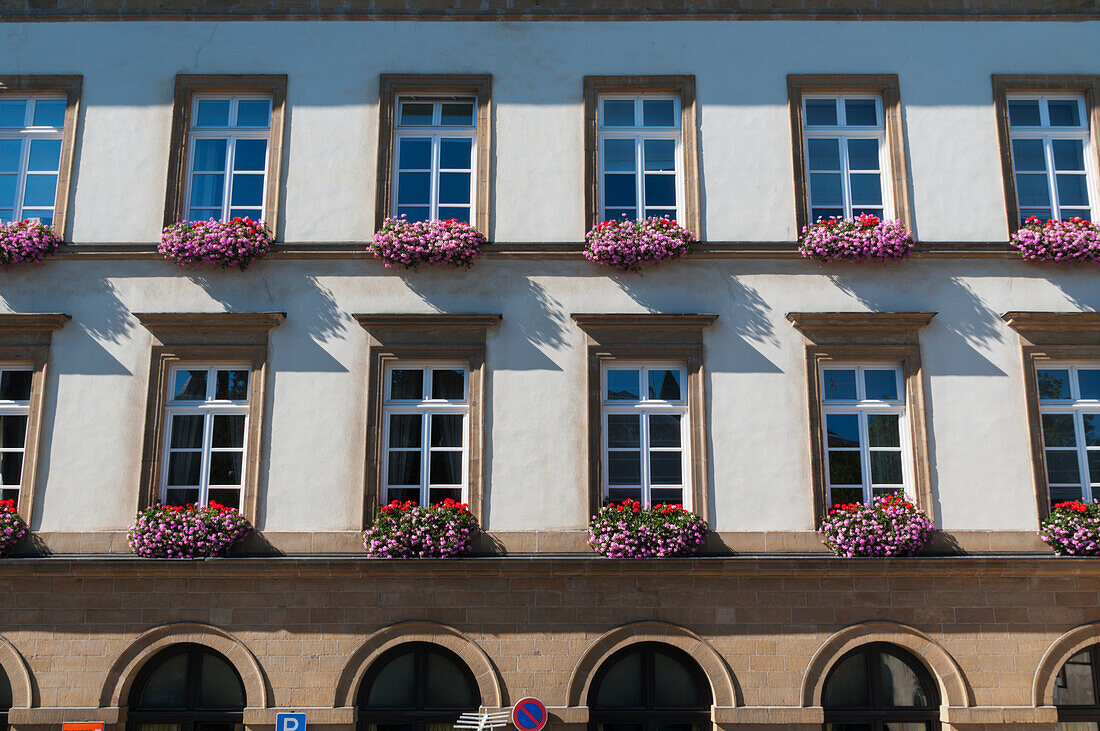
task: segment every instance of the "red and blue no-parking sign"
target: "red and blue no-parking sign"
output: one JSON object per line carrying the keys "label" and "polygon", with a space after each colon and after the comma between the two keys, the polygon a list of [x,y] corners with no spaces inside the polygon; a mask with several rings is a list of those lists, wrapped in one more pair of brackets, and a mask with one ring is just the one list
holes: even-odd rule
{"label": "red and blue no-parking sign", "polygon": [[545,705],[536,698],[527,697],[517,701],[512,710],[512,722],[519,731],[542,731],[547,722],[548,715]]}

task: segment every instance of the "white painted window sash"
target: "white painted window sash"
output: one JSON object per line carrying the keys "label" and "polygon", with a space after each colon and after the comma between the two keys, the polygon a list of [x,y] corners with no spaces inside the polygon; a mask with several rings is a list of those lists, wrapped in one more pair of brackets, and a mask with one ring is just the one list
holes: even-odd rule
{"label": "white painted window sash", "polygon": [[27,101],[22,128],[8,128],[0,129],[0,140],[18,140],[20,144],[19,159],[16,170],[16,183],[11,220],[16,221],[24,219],[37,219],[44,213],[54,214],[56,206],[56,186],[54,200],[47,206],[24,206],[24,200],[28,173],[43,173],[55,175],[55,182],[59,177],[60,155],[57,169],[29,171],[30,146],[32,140],[58,140],[63,142],[63,127],[33,126],[34,106],[40,101],[64,101],[66,97],[57,95],[4,95],[4,101]]}
{"label": "white painted window sash", "polygon": [[[1100,497],[1100,479],[1093,480],[1089,470],[1088,458],[1089,452],[1100,452],[1100,447],[1089,447],[1085,440],[1084,415],[1096,415],[1100,420],[1100,399],[1085,399],[1081,397],[1078,371],[1083,369],[1094,370],[1100,368],[1100,364],[1079,362],[1073,363],[1055,362],[1042,364],[1040,370],[1053,370],[1064,369],[1069,371],[1071,398],[1066,400],[1041,399],[1039,408],[1040,416],[1047,414],[1065,414],[1073,416],[1075,447],[1046,447],[1046,434],[1040,422],[1040,430],[1043,441],[1044,459],[1047,451],[1076,452],[1079,472],[1079,483],[1082,501],[1087,502]],[[1072,483],[1051,483],[1047,487],[1073,487]]]}
{"label": "white painted window sash", "polygon": [[[414,95],[398,97],[395,104],[394,147],[392,176],[393,186],[390,215],[398,215],[400,192],[400,172],[429,172],[428,219],[433,220],[440,218],[439,186],[441,172],[469,173],[469,204],[441,204],[446,208],[469,208],[469,222],[472,226],[476,219],[478,202],[476,198],[477,178],[477,129],[478,109],[476,97],[424,97]],[[401,141],[406,139],[429,139],[431,144],[431,169],[402,167],[401,152]],[[466,168],[442,168],[440,151],[442,139],[470,139],[470,166]],[[404,125],[400,123],[402,102],[413,101],[433,105],[432,125]],[[474,125],[442,125],[442,108],[444,104],[459,101],[472,103]],[[424,207],[420,203],[405,206]]]}

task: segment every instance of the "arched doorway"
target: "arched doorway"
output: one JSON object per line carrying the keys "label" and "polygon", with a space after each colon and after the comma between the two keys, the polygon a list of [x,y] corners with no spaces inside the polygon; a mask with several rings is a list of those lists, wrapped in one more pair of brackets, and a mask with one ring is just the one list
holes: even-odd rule
{"label": "arched doorway", "polygon": [[844,655],[829,672],[824,685],[823,698],[826,731],[932,731],[940,728],[938,719],[940,702],[936,688],[929,673],[913,655],[897,646],[885,643],[872,643],[858,648]]}
{"label": "arched doorway", "polygon": [[237,671],[224,656],[204,646],[195,644],[180,644],[161,651],[143,666],[130,692],[127,726],[128,731],[243,731],[244,687]]}
{"label": "arched doorway", "polygon": [[358,728],[362,731],[449,731],[463,712],[477,711],[482,701],[475,678],[466,664],[452,651],[432,643],[412,642],[393,648],[377,659],[367,671],[358,693]]}
{"label": "arched doorway", "polygon": [[1058,711],[1058,731],[1097,731],[1100,727],[1100,643],[1086,648],[1069,658],[1059,671],[1054,683],[1054,703]]}
{"label": "arched doorway", "polygon": [[700,731],[709,726],[712,696],[708,681],[698,664],[684,652],[672,646],[654,642],[632,644],[611,656],[597,671],[589,692],[588,702],[591,731]]}

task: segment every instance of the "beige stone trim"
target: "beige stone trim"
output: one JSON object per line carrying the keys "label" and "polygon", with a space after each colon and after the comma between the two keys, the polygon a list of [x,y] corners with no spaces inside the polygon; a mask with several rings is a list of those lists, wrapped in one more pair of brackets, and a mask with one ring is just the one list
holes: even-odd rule
{"label": "beige stone trim", "polygon": [[379,131],[375,223],[376,228],[380,228],[384,219],[391,214],[394,180],[394,137],[397,96],[410,94],[435,95],[459,95],[474,96],[477,101],[477,125],[475,141],[476,157],[476,174],[473,225],[488,238],[491,238],[492,166],[492,75],[400,74],[382,74],[380,78],[379,99]]}
{"label": "beige stone trim", "polygon": [[796,233],[809,224],[808,194],[804,151],[805,143],[802,100],[805,93],[877,92],[882,98],[887,151],[889,158],[890,189],[892,193],[895,217],[912,230],[913,225],[908,178],[908,165],[905,140],[903,110],[900,100],[899,80],[896,74],[820,74],[798,75],[788,75],[788,100],[791,119],[792,153],[794,165]]}
{"label": "beige stone trim", "polygon": [[139,510],[158,501],[168,381],[172,366],[185,362],[210,363],[233,361],[248,363],[251,369],[247,447],[245,458],[245,478],[241,498],[240,512],[255,525],[260,473],[263,468],[261,445],[262,441],[267,367],[268,331],[285,320],[285,313],[134,313],[134,317],[153,335],[139,499]]}
{"label": "beige stone trim", "polygon": [[53,228],[64,240],[70,237],[68,226],[68,209],[73,180],[74,154],[80,118],[80,109],[83,77],[79,75],[42,75],[28,76],[1,75],[0,80],[0,96],[6,93],[21,94],[64,94],[67,100],[62,139],[57,186],[56,190]]}
{"label": "beige stone trim", "polygon": [[707,460],[709,440],[707,430],[703,337],[703,332],[718,318],[715,314],[571,314],[572,319],[587,336],[588,367],[587,372],[588,402],[587,414],[589,482],[588,514],[594,514],[603,505],[602,482],[602,423],[601,372],[604,364],[615,361],[675,360],[684,362],[686,367],[690,450],[691,509],[710,522]]}
{"label": "beige stone trim", "polygon": [[681,104],[681,145],[683,154],[684,216],[682,222],[700,241],[705,237],[702,225],[696,96],[694,75],[655,75],[651,76],[584,76],[584,163],[585,223],[586,231],[592,229],[599,221],[599,187],[597,136],[598,105],[599,95],[607,93],[666,93],[679,95]]}
{"label": "beige stone trim", "polygon": [[818,707],[763,706],[745,707],[725,707],[715,706],[712,711],[712,719],[715,724],[726,725],[738,725],[747,727],[779,725],[783,726],[816,724],[819,728],[824,719],[823,709]]}
{"label": "beige stone trim", "polygon": [[707,642],[689,629],[665,622],[643,621],[619,626],[607,632],[597,639],[582,655],[571,673],[567,688],[567,696],[570,706],[586,706],[592,680],[600,667],[615,653],[631,645],[644,642],[658,642],[681,649],[696,661],[709,681],[714,706],[732,707],[737,705],[735,685],[731,671],[722,656]]}
{"label": "beige stone trim", "polygon": [[860,646],[877,642],[892,644],[906,649],[923,663],[937,683],[942,705],[956,707],[970,707],[972,703],[963,674],[955,660],[936,642],[918,629],[899,623],[884,621],[871,621],[847,627],[836,633],[824,642],[811,659],[805,671],[800,696],[803,707],[821,707],[825,681],[832,666],[848,652]]}
{"label": "beige stone trim", "polygon": [[94,708],[48,707],[19,708],[13,707],[9,713],[8,718],[9,724],[22,727],[36,725],[45,725],[57,727],[69,722],[99,722],[108,725],[125,723],[125,708],[113,707]]}
{"label": "beige stone trim", "polygon": [[50,314],[0,314],[0,362],[29,364],[33,369],[20,489],[16,508],[26,523],[31,524],[38,482],[38,461],[42,437],[41,430],[50,346],[54,331],[64,326],[71,319],[67,314],[54,313]]}
{"label": "beige stone trim", "polygon": [[12,694],[12,709],[21,709],[30,708],[35,705],[34,683],[26,662],[16,647],[6,637],[0,636],[0,668],[6,675],[11,686]]}
{"label": "beige stone trim", "polygon": [[820,366],[829,361],[849,360],[868,361],[887,361],[901,364],[906,393],[906,410],[910,426],[915,500],[918,507],[931,515],[933,510],[926,399],[924,389],[918,331],[929,323],[936,313],[922,312],[855,312],[807,313],[791,312],[786,317],[806,338],[807,373],[811,461],[815,526],[829,510],[825,455],[825,439],[821,408]]}
{"label": "beige stone trim", "polygon": [[306,707],[295,706],[282,708],[245,708],[243,722],[246,727],[261,726],[274,726],[277,722],[277,714],[285,712],[293,712],[306,713],[309,726],[322,725],[353,725],[357,717],[357,708],[353,706],[329,708],[325,707]]}
{"label": "beige stone trim", "polygon": [[1084,94],[1089,131],[1089,146],[1092,152],[1091,158],[1085,165],[1091,165],[1094,176],[1100,166],[1100,109],[1100,75],[1003,75],[995,74],[991,76],[992,82],[1007,221],[1007,230],[1010,235],[1019,229],[1019,213],[1011,151],[1011,141],[1008,116],[1007,95],[1016,92],[1034,93],[1049,92],[1075,92]]}
{"label": "beige stone trim", "polygon": [[1100,621],[1073,628],[1054,641],[1044,654],[1036,669],[1033,684],[1033,701],[1035,708],[1054,706],[1053,694],[1056,677],[1061,668],[1072,656],[1094,644],[1100,643]]}
{"label": "beige stone trim", "polygon": [[469,369],[469,391],[470,437],[467,480],[469,509],[484,529],[487,521],[485,499],[485,433],[487,370],[485,366],[487,331],[502,320],[501,314],[356,314],[352,315],[370,335],[370,352],[368,370],[367,440],[363,512],[363,526],[370,525],[380,504],[386,464],[382,417],[385,387],[384,378],[387,365],[403,360],[445,360],[467,362]]}
{"label": "beige stone trim", "polygon": [[178,622],[155,627],[138,636],[115,660],[108,672],[100,693],[99,703],[101,708],[126,706],[131,686],[143,665],[158,652],[173,645],[188,643],[203,645],[222,654],[234,667],[240,676],[245,689],[247,708],[265,708],[270,705],[267,693],[267,683],[262,669],[254,655],[240,639],[222,629],[206,624],[191,622]]}
{"label": "beige stone trim", "polygon": [[338,677],[333,704],[334,708],[355,706],[360,685],[371,664],[387,651],[402,644],[421,642],[438,645],[453,652],[464,661],[474,676],[478,686],[483,707],[501,707],[508,701],[501,681],[491,659],[471,638],[456,629],[440,623],[424,621],[408,621],[388,626],[374,633],[349,658]]}
{"label": "beige stone trim", "polygon": [[1046,363],[1061,360],[1100,360],[1100,312],[1033,312],[1013,311],[1003,314],[1002,319],[1020,335],[1023,364],[1024,391],[1031,450],[1038,519],[1040,523],[1049,516],[1051,507],[1043,443],[1036,370]]}
{"label": "beige stone trim", "polygon": [[272,95],[272,111],[268,152],[268,168],[265,193],[264,224],[273,237],[277,237],[278,231],[282,177],[281,172],[286,111],[287,78],[286,74],[214,75],[176,74],[164,220],[164,225],[168,226],[181,220],[185,206],[184,196],[186,189],[188,138],[193,94],[198,93],[217,93],[266,92]]}

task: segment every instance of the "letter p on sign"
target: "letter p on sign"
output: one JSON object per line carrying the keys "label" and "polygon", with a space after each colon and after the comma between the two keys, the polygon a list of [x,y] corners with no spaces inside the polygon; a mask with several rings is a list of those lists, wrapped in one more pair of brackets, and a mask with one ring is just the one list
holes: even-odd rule
{"label": "letter p on sign", "polygon": [[306,713],[278,713],[276,719],[276,731],[306,731]]}

